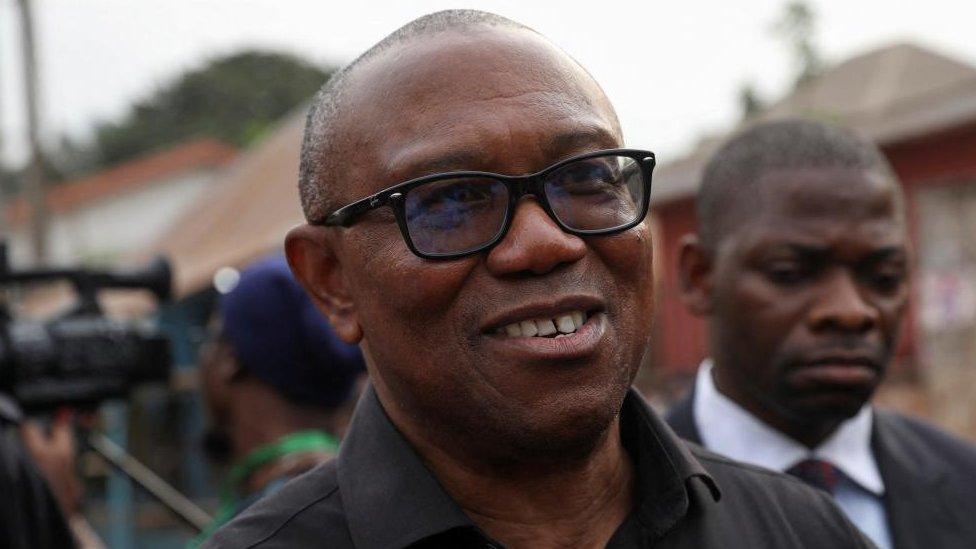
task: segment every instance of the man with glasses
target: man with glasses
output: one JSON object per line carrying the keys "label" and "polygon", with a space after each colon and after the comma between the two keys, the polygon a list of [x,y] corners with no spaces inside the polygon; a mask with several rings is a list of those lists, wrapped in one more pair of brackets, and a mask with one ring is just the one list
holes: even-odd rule
{"label": "man with glasses", "polygon": [[867,543],[824,496],[787,477],[741,465],[683,445],[630,387],[647,343],[653,302],[650,234],[645,221],[654,157],[650,152],[623,148],[617,116],[600,88],[573,59],[531,30],[493,14],[451,10],[423,17],[393,33],[333,78],[313,100],[303,144],[300,189],[308,223],[290,232],[285,246],[293,271],[345,341],[361,345],[371,379],[336,460],[299,477],[215,534],[214,547],[797,547],[864,547]]}

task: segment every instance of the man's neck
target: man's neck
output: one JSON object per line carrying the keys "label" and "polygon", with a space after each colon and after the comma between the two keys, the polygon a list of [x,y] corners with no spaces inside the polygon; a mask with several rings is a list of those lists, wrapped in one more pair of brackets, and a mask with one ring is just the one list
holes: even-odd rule
{"label": "man's neck", "polygon": [[[232,462],[238,462],[257,448],[279,441],[282,437],[300,431],[311,429],[333,432],[335,421],[329,412],[309,407],[298,407],[261,384],[250,386],[241,386],[233,401],[240,404],[233,407],[230,413],[229,430],[233,452]],[[280,470],[280,460],[275,460],[266,464],[252,474],[247,485],[249,489],[257,490],[262,488],[266,482],[274,478],[269,474]],[[328,459],[329,455],[313,451],[309,456],[310,460],[320,462]]]}
{"label": "man's neck", "polygon": [[814,422],[798,421],[792,418],[786,410],[779,410],[763,401],[760,395],[754,394],[748,389],[729,382],[723,379],[721,368],[713,366],[711,371],[713,382],[718,392],[733,401],[759,420],[777,431],[812,450],[826,440],[840,425],[843,421],[837,420]]}
{"label": "man's neck", "polygon": [[617,419],[610,427],[603,441],[588,456],[568,465],[511,464],[505,467],[473,467],[433,445],[418,448],[425,461],[445,489],[480,528],[508,547],[603,547],[634,507],[635,470],[630,457],[622,445]]}

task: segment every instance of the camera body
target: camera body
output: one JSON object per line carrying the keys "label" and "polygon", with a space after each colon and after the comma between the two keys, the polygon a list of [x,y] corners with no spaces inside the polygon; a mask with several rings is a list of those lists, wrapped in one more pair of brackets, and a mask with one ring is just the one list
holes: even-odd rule
{"label": "camera body", "polygon": [[7,267],[4,248],[0,249],[0,288],[59,279],[71,281],[77,295],[77,304],[68,314],[43,322],[13,318],[6,306],[0,304],[0,391],[13,398],[27,414],[47,412],[62,406],[85,407],[94,405],[105,399],[123,397],[138,383],[168,380],[171,357],[169,340],[153,323],[148,321],[125,322],[107,317],[98,305],[96,291],[103,288],[140,288],[149,290],[161,301],[170,298],[171,272],[168,262],[160,257],[142,269],[131,271],[101,271],[85,269],[48,269],[12,271]]}

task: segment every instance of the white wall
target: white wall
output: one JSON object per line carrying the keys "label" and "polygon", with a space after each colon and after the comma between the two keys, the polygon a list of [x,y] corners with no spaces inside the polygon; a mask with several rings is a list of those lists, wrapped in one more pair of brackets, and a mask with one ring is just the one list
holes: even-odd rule
{"label": "white wall", "polygon": [[[67,213],[52,215],[48,233],[49,265],[72,266],[83,261],[110,261],[154,242],[187,207],[199,198],[217,172],[213,168],[186,173],[174,178],[163,179],[86,204]],[[16,268],[30,266],[32,257],[28,229],[25,225],[12,232],[8,245],[11,264]]]}

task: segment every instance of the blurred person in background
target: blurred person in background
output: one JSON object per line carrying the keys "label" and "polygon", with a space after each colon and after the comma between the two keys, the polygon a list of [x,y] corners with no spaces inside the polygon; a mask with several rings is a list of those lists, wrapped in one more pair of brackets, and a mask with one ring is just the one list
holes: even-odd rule
{"label": "blurred person in background", "polygon": [[654,297],[650,231],[646,217],[654,157],[651,152],[625,148],[615,111],[597,83],[575,60],[536,32],[501,16],[470,10],[451,10],[424,16],[398,29],[333,77],[312,101],[302,148],[300,186],[307,223],[290,231],[285,245],[292,270],[345,342],[361,344],[371,377],[336,460],[316,468],[246,510],[210,538],[212,547],[616,547],[866,547],[868,543],[826,496],[787,476],[732,462],[681,442],[631,387],[647,345]]}
{"label": "blurred person in background", "polygon": [[692,312],[708,319],[710,357],[699,369],[692,393],[669,412],[668,421],[679,435],[734,459],[789,473],[832,494],[851,520],[881,548],[976,548],[976,448],[918,420],[872,407],[870,399],[890,366],[909,293],[910,260],[904,199],[900,183],[877,146],[847,130],[811,121],[793,120],[757,124],[734,137],[715,154],[705,169],[698,197],[698,233],[685,237],[679,262],[685,303]]}
{"label": "blurred person in background", "polygon": [[220,298],[215,330],[220,335],[203,349],[201,356],[202,395],[211,421],[204,446],[216,461],[230,465],[220,492],[220,505],[214,524],[193,543],[201,542],[220,525],[263,496],[279,488],[290,479],[335,456],[353,408],[364,368],[359,348],[339,341],[329,324],[294,279],[283,257],[279,255],[255,263],[242,271],[237,285]]}
{"label": "blurred person in background", "polygon": [[[74,440],[69,416],[61,414],[53,421],[50,433],[46,433],[41,426],[26,423],[18,405],[6,396],[0,395],[0,546],[15,549],[23,549],[75,547],[76,543],[66,517],[73,517],[80,504],[80,484],[74,474]],[[54,477],[55,482],[65,481],[56,486],[49,486],[42,472]]]}
{"label": "blurred person in background", "polygon": [[[89,412],[78,414],[68,408],[63,408],[54,415],[48,426],[34,420],[23,420],[19,426],[20,437],[33,463],[42,474],[48,485],[68,526],[73,541],[82,549],[98,549],[106,546],[82,512],[84,492],[82,482],[77,473],[76,463],[78,454],[75,427],[75,420],[83,427],[91,427],[95,417]],[[44,512],[52,522],[30,547],[69,547],[62,540],[60,516],[56,520],[50,512]],[[42,504],[47,506],[44,494],[37,488],[33,497],[34,505]],[[21,503],[24,512],[33,505]],[[10,547],[21,547],[15,541]],[[25,473],[25,480],[30,477]]]}

